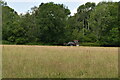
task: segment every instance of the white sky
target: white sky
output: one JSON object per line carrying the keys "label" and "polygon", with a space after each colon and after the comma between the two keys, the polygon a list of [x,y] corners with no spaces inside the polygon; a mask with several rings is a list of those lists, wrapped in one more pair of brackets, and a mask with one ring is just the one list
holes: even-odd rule
{"label": "white sky", "polygon": [[102,1],[112,1],[117,2],[120,0],[3,0],[7,2],[8,6],[9,6],[14,9],[14,10],[18,12],[18,14],[23,13],[25,13],[33,7],[35,6],[39,6],[42,2],[44,3],[48,2],[52,2],[56,3],[63,4],[68,7],[69,10],[70,8],[71,14],[72,15],[77,12],[77,8],[81,5],[86,3],[87,2],[93,2],[98,3]]}
{"label": "white sky", "polygon": [[107,1],[120,1],[118,0],[6,0],[4,1],[11,2],[52,2],[50,1],[55,2],[94,2]]}

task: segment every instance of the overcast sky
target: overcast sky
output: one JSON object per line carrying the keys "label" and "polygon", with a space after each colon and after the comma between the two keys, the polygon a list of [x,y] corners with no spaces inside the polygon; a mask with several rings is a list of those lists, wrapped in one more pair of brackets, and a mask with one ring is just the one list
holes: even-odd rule
{"label": "overcast sky", "polygon": [[23,13],[24,14],[25,13],[33,7],[35,6],[39,6],[43,1],[43,3],[52,2],[62,4],[63,4],[68,7],[69,10],[70,8],[71,14],[72,15],[77,12],[77,8],[81,5],[86,3],[87,2],[95,2],[96,4],[102,1],[112,1],[117,2],[120,0],[3,0],[7,2],[8,6],[9,6],[14,9],[14,10],[18,12],[18,14]]}

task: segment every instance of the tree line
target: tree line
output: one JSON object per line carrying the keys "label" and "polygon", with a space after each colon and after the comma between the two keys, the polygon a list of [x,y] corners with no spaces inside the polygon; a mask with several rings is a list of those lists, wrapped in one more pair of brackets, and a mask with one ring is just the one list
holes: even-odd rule
{"label": "tree line", "polygon": [[72,16],[70,15],[71,13],[69,9],[65,5],[61,4],[56,4],[52,2],[46,3],[41,3],[38,7],[34,7],[29,11],[25,14],[22,14],[18,15],[18,13],[13,9],[8,6],[6,2],[0,1],[0,5],[2,6],[2,35],[3,45],[4,43],[13,44],[42,44],[57,45],[61,45],[66,42],[68,42],[74,40],[78,40],[80,41],[80,45],[84,45],[113,46],[120,46],[119,32],[120,30],[119,25],[120,27],[120,12],[119,14],[120,8],[120,3],[118,2],[100,2],[97,4],[90,2],[84,3],[86,4],[80,5],[77,9],[77,13],[76,13]]}

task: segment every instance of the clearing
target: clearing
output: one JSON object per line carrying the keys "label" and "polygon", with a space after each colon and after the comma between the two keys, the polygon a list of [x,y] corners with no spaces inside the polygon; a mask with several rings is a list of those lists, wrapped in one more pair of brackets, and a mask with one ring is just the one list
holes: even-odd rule
{"label": "clearing", "polygon": [[118,77],[118,48],[116,47],[86,47],[78,46],[80,47],[72,46],[36,46],[18,45],[3,45],[2,47],[3,53],[2,51],[3,58],[2,56],[3,63],[2,67],[3,73],[3,78],[113,78]]}

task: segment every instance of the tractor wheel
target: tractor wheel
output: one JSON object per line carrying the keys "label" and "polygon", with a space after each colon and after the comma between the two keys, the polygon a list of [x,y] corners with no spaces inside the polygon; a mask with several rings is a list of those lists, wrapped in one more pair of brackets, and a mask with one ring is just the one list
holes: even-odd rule
{"label": "tractor wheel", "polygon": [[75,46],[71,44],[70,46]]}

